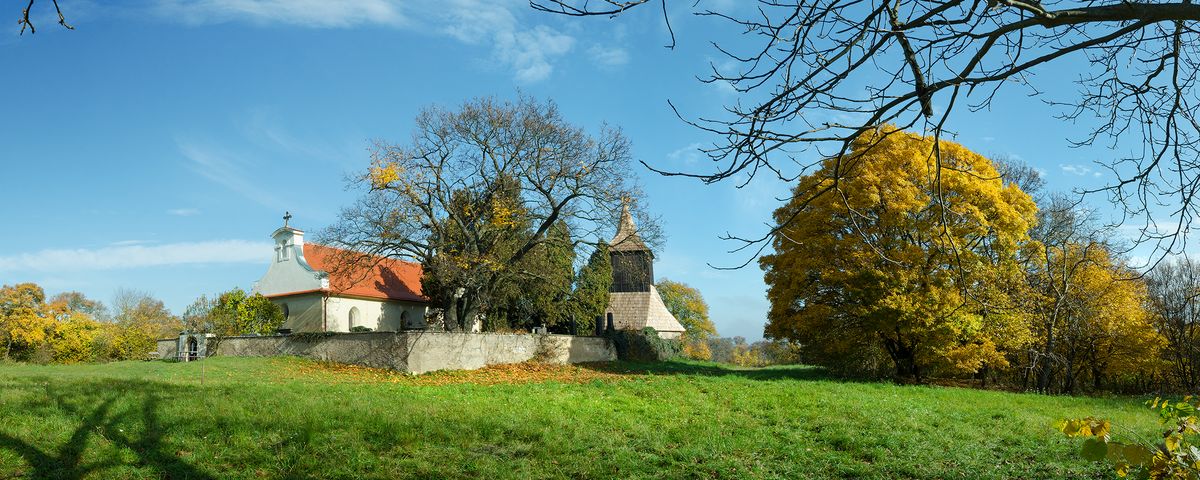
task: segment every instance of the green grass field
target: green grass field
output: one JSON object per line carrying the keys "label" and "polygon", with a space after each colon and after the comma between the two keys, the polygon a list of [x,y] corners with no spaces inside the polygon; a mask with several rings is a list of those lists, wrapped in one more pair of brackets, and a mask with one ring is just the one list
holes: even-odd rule
{"label": "green grass field", "polygon": [[698,363],[628,364],[594,368],[522,366],[475,372],[449,372],[413,377],[365,369],[335,367],[298,359],[215,358],[195,363],[135,362],[77,366],[0,365],[0,479],[15,478],[613,478],[1107,478],[1110,470],[1077,458],[1078,440],[1066,439],[1052,427],[1057,418],[1097,415],[1111,419],[1126,435],[1153,435],[1159,425],[1138,398],[1071,398],[962,389],[851,382],[827,378],[818,368],[794,367],[747,370]]}

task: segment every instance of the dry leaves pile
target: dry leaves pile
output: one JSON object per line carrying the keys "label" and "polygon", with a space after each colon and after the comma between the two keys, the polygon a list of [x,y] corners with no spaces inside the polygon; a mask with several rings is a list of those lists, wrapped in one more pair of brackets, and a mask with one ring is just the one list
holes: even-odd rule
{"label": "dry leaves pile", "polygon": [[392,370],[328,362],[292,362],[279,370],[285,372],[286,380],[313,380],[340,383],[394,383],[425,386],[461,384],[494,385],[553,382],[570,383],[584,383],[596,380],[615,381],[631,379],[634,375],[611,371],[600,366],[578,365],[558,365],[528,362],[517,364],[494,365],[475,370],[440,371],[417,375]]}

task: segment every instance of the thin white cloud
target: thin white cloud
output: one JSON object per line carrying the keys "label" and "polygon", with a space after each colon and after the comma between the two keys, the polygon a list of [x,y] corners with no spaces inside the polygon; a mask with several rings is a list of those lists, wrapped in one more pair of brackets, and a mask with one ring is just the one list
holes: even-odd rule
{"label": "thin white cloud", "polygon": [[534,83],[548,78],[553,71],[552,59],[563,55],[570,51],[574,43],[574,37],[560,33],[551,28],[540,25],[530,30],[503,32],[497,33],[496,55],[514,69],[514,78],[520,83]]}
{"label": "thin white cloud", "polygon": [[198,215],[202,212],[196,208],[176,208],[174,209],[169,209],[165,212],[170,215],[179,216],[193,216]]}
{"label": "thin white cloud", "polygon": [[553,71],[553,61],[569,52],[574,46],[575,38],[544,25],[537,25],[527,29],[510,10],[515,7],[525,8],[522,4],[477,0],[453,0],[445,3],[442,8],[427,13],[443,26],[442,32],[464,43],[475,45],[493,45],[493,56],[514,70],[514,78],[520,83],[534,83],[548,78]]}
{"label": "thin white cloud", "polygon": [[220,240],[200,242],[185,242],[151,246],[141,245],[128,245],[110,246],[94,249],[50,249],[14,255],[0,256],[0,272],[58,272],[65,273],[88,270],[113,270],[178,265],[224,263],[262,263],[270,258],[272,246],[265,242],[238,240]]}
{"label": "thin white cloud", "polygon": [[627,50],[623,48],[610,46],[594,45],[588,49],[588,54],[594,64],[604,67],[618,67],[626,64],[630,61],[630,56]]}
{"label": "thin white cloud", "polygon": [[247,22],[261,25],[272,24],[283,24],[314,28],[344,28],[362,25],[402,26],[407,23],[397,3],[389,0],[342,0],[336,1],[318,0],[160,0],[155,7],[156,12],[162,17],[190,24],[208,24],[234,22]]}
{"label": "thin white cloud", "polygon": [[113,242],[108,245],[113,246],[122,246],[141,245],[148,244],[154,242],[147,240],[142,240],[132,239],[130,240],[125,240]]}
{"label": "thin white cloud", "polygon": [[[553,73],[555,61],[574,48],[575,38],[546,25],[523,22],[514,12],[528,12],[528,4],[522,1],[510,0],[447,0],[439,2],[403,2],[396,0],[194,0],[159,0],[154,8],[160,18],[192,25],[239,22],[261,25],[289,25],[310,28],[346,28],[368,25],[423,31],[427,33],[446,35],[466,44],[491,48],[491,58],[513,71],[514,79],[522,83],[532,83],[544,80]],[[623,60],[615,53],[606,60],[614,62]]]}
{"label": "thin white cloud", "polygon": [[265,190],[262,184],[253,182],[246,173],[238,160],[232,155],[194,143],[186,142],[180,142],[179,147],[181,152],[188,161],[191,169],[195,172],[263,206],[278,210],[284,210],[283,202]]}
{"label": "thin white cloud", "polygon": [[695,142],[675,150],[668,154],[667,153],[667,158],[673,161],[682,163],[689,166],[697,164],[701,158],[703,154],[699,149],[703,146],[700,142]]}
{"label": "thin white cloud", "polygon": [[1066,173],[1082,176],[1092,173],[1092,169],[1084,165],[1074,164],[1060,164],[1061,170]]}

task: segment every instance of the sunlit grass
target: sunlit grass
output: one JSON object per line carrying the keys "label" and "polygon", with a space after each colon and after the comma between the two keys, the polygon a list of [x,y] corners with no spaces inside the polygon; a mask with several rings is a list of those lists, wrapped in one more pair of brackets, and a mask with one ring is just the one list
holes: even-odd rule
{"label": "sunlit grass", "polygon": [[1071,398],[946,388],[838,381],[808,366],[746,370],[697,363],[625,364],[603,367],[513,366],[474,372],[443,372],[420,376],[326,364],[296,359],[215,358],[195,363],[125,362],[102,365],[56,366],[0,365],[0,478],[241,478],[350,477],[501,478],[585,477],[730,478],[1070,478],[1111,476],[1103,466],[1078,459],[1078,443],[1053,430],[1055,420],[1099,414],[1134,434],[1150,435],[1158,426],[1138,398]]}

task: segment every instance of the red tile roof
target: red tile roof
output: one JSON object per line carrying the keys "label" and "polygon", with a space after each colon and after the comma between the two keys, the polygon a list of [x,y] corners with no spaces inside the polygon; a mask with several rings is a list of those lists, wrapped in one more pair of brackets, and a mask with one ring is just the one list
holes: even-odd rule
{"label": "red tile roof", "polygon": [[395,300],[419,302],[429,302],[421,293],[422,268],[420,264],[382,257],[368,257],[362,268],[339,268],[338,256],[343,255],[357,256],[353,252],[326,246],[306,243],[303,248],[305,260],[314,269],[329,273],[330,292],[337,294],[387,300]]}

